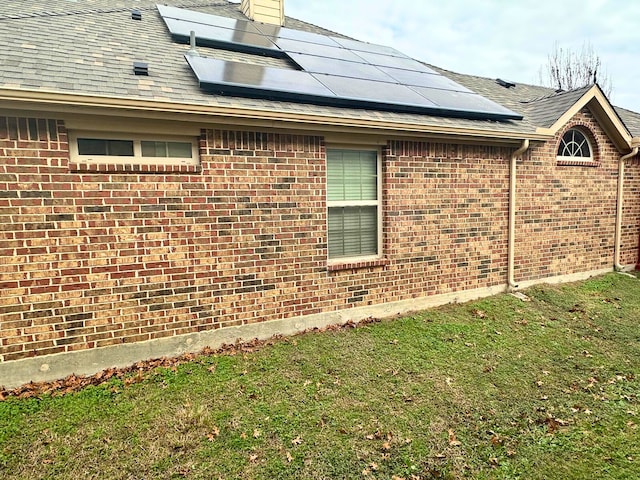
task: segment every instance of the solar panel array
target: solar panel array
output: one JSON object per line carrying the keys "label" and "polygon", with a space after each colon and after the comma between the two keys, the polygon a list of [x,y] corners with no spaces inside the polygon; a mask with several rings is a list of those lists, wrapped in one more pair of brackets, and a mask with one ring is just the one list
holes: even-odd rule
{"label": "solar panel array", "polygon": [[293,64],[290,69],[272,67],[194,56],[185,57],[203,89],[221,94],[260,97],[350,107],[412,112],[461,117],[501,120],[522,118],[523,117],[479,95],[441,75],[423,64],[389,47],[281,27],[201,13],[180,8],[156,5],[174,40],[188,44],[191,30],[195,32],[197,45],[288,59]]}

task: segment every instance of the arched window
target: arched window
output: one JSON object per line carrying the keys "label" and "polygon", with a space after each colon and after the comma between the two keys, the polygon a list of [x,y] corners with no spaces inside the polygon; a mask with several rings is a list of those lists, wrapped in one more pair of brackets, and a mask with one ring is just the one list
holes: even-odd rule
{"label": "arched window", "polygon": [[558,160],[573,160],[592,161],[593,159],[592,149],[589,141],[586,135],[581,130],[574,128],[572,128],[565,132],[560,142],[557,154]]}

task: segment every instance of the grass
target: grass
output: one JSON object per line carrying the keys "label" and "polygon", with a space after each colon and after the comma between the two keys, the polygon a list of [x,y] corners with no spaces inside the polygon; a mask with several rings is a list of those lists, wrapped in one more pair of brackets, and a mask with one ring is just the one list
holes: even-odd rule
{"label": "grass", "polygon": [[154,369],[142,382],[131,385],[118,379],[70,395],[0,401],[0,478],[40,478],[335,479],[531,479],[640,478],[640,283],[636,279],[612,273],[578,284],[534,287],[526,291],[530,303],[506,294],[462,305],[452,305],[357,328],[297,336],[249,353],[202,357],[178,367]]}

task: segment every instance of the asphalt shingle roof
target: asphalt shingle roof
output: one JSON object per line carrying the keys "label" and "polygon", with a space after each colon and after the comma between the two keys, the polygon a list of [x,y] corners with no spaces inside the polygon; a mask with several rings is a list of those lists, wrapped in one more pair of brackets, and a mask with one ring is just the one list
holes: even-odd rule
{"label": "asphalt shingle roof", "polygon": [[[546,126],[579,93],[569,92],[565,95],[553,95],[553,89],[520,84],[508,89],[487,78],[455,73],[429,65],[435,70],[474,91],[524,116],[523,121],[505,121],[473,120],[426,115],[312,105],[290,102],[216,95],[203,92],[183,57],[189,46],[173,42],[156,8],[156,0],[15,0],[3,5],[0,17],[0,88],[35,90],[171,102],[198,106],[231,107],[313,115],[323,115],[341,118],[391,122],[421,126],[450,127],[520,133],[535,132],[536,126]],[[165,4],[233,18],[245,19],[237,4],[221,0],[163,0]],[[282,60],[198,47],[202,54],[218,58],[277,66]],[[332,35],[337,34],[287,16],[286,27]],[[640,115],[624,110],[620,116],[640,134]],[[134,76],[132,67],[134,60],[149,64],[149,76]],[[130,11],[135,8],[142,12],[142,21],[132,20]]]}

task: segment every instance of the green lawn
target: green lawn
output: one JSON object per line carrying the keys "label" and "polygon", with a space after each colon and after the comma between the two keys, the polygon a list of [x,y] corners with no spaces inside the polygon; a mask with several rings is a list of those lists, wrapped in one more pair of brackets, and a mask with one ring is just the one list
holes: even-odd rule
{"label": "green lawn", "polygon": [[237,355],[204,356],[175,368],[152,369],[138,384],[118,379],[65,396],[0,401],[0,478],[33,478],[342,479],[582,479],[640,479],[640,281],[623,275],[611,274],[578,284],[534,287],[526,291],[529,303],[506,294],[467,304],[446,306],[401,318],[348,329],[305,334]]}

